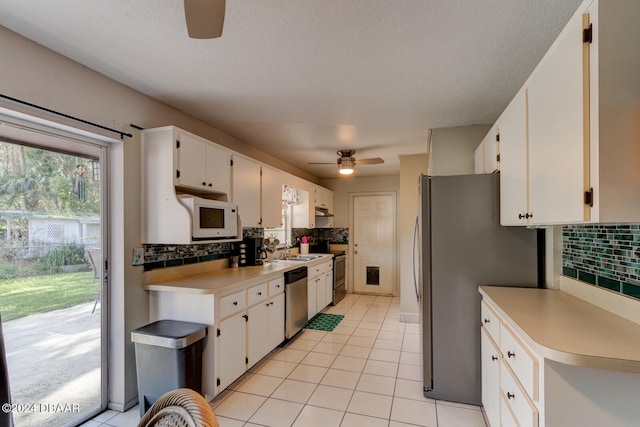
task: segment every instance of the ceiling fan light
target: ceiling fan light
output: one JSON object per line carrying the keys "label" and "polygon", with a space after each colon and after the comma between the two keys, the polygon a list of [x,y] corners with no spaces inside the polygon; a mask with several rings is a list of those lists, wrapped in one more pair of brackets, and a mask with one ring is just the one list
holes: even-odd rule
{"label": "ceiling fan light", "polygon": [[339,170],[340,174],[347,175],[349,175],[353,173],[354,169],[354,163],[350,157],[341,157],[338,162]]}

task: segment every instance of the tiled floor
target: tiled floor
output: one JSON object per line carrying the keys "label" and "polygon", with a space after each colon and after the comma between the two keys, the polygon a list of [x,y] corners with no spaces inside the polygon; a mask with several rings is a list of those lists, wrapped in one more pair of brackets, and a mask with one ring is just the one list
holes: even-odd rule
{"label": "tiled floor", "polygon": [[[221,427],[258,426],[351,427],[355,426],[376,427],[426,426],[431,427],[486,427],[479,407],[426,399],[422,394],[419,325],[401,323],[398,298],[349,295],[336,306],[327,308],[326,312],[344,314],[344,318],[332,332],[305,330],[285,346],[275,350],[211,403]],[[109,410],[86,425],[93,427],[101,426],[134,427],[138,418],[137,407],[123,414]]]}

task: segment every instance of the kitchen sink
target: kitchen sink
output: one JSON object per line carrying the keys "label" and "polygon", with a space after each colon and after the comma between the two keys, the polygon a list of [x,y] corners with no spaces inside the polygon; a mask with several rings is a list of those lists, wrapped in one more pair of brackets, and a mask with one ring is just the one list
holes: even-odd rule
{"label": "kitchen sink", "polygon": [[295,261],[308,261],[320,258],[323,255],[297,255],[289,258],[288,259],[288,260]]}

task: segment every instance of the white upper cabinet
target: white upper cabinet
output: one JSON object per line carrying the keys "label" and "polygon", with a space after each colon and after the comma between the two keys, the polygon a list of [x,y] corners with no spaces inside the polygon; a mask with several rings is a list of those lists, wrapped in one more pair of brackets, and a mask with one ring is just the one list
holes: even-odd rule
{"label": "white upper cabinet", "polygon": [[[640,176],[637,172],[640,155],[638,140],[638,107],[640,100],[640,51],[637,47],[640,31],[636,18],[640,15],[640,2],[586,0],[578,9],[520,91],[515,99],[499,120],[501,187],[501,197],[507,197],[501,203],[501,224],[506,225],[526,224],[536,225],[596,222],[640,222]],[[525,162],[507,134],[510,127],[524,131]],[[511,187],[522,188],[521,168],[527,168],[525,190],[528,202],[516,201],[519,192]],[[526,216],[524,221],[514,220],[513,214]]]}
{"label": "white upper cabinet", "polygon": [[176,156],[177,162],[175,180],[176,186],[195,190],[200,193],[215,193],[228,194],[229,190],[231,152],[206,140],[185,131],[173,127],[176,140]]}
{"label": "white upper cabinet", "polygon": [[282,219],[282,195],[285,175],[282,172],[274,168],[262,165],[261,196],[261,210],[262,216],[261,227],[279,227],[283,226]]}
{"label": "white upper cabinet", "polygon": [[237,156],[233,155],[232,178],[232,201],[238,205],[238,212],[241,218],[244,227],[260,227],[261,213],[260,207],[261,195],[261,166],[258,162],[243,156]]}
{"label": "white upper cabinet", "polygon": [[588,66],[588,56],[583,58],[584,48],[582,15],[575,15],[532,75],[528,82],[529,157],[530,177],[529,187],[530,193],[530,215],[533,223],[542,224],[580,222],[589,220],[589,209],[585,209],[584,192],[589,189],[589,166],[584,157],[589,155],[589,142],[584,130],[584,114],[589,108],[583,84],[583,69]]}
{"label": "white upper cabinet", "polygon": [[483,141],[484,161],[484,173],[492,173],[497,172],[500,168],[499,155],[500,151],[499,150],[498,131],[497,124],[494,124],[487,135]]}
{"label": "white upper cabinet", "polygon": [[511,102],[498,120],[498,127],[499,131],[501,164],[500,169],[500,208],[502,225],[519,225],[526,224],[528,220],[528,172],[527,153],[526,90],[522,89]]}
{"label": "white upper cabinet", "polygon": [[474,153],[474,174],[485,174],[484,155],[484,139],[476,149]]}

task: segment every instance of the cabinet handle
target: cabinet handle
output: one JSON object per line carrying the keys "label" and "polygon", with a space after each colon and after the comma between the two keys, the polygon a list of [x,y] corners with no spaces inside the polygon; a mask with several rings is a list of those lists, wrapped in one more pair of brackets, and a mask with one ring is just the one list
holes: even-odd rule
{"label": "cabinet handle", "polygon": [[274,305],[274,302],[270,302],[270,305]]}
{"label": "cabinet handle", "polygon": [[507,354],[508,358],[510,358],[515,357],[515,353],[510,351],[508,351]]}
{"label": "cabinet handle", "polygon": [[269,307],[269,303],[266,303],[265,306]]}
{"label": "cabinet handle", "polygon": [[238,304],[237,300],[236,302],[235,300],[233,303],[234,306],[237,306]]}
{"label": "cabinet handle", "polygon": [[527,213],[525,216],[526,219],[532,218],[534,216],[531,214]]}
{"label": "cabinet handle", "polygon": [[202,182],[202,185],[205,186],[206,186],[206,182]]}
{"label": "cabinet handle", "polygon": [[277,288],[280,288],[280,285],[276,285]]}
{"label": "cabinet handle", "polygon": [[261,296],[262,294],[262,292],[258,292],[258,296]]}
{"label": "cabinet handle", "polygon": [[509,400],[510,399],[515,398],[515,394],[513,394],[509,392],[507,392],[507,396]]}
{"label": "cabinet handle", "polygon": [[518,219],[522,219],[526,216],[520,213],[518,216]]}
{"label": "cabinet handle", "polygon": [[211,187],[212,187],[212,183],[209,183],[208,186]]}
{"label": "cabinet handle", "polygon": [[242,316],[245,320],[246,321],[248,321],[248,314],[247,316],[246,314]]}
{"label": "cabinet handle", "polygon": [[494,355],[491,356],[492,361],[494,361],[498,360],[498,357]]}
{"label": "cabinet handle", "polygon": [[486,318],[484,320],[485,325],[486,324],[490,323],[490,319]]}

